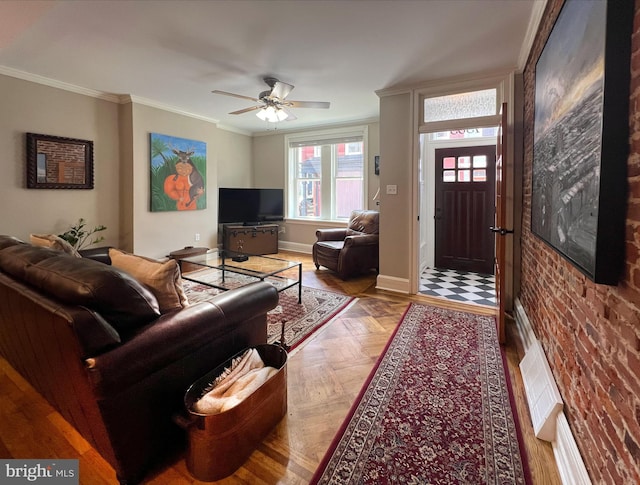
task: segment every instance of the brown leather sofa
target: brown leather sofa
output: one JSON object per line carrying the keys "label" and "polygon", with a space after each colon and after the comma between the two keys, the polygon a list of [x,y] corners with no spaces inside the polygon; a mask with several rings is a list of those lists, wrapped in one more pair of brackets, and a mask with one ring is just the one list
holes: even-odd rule
{"label": "brown leather sofa", "polygon": [[194,304],[160,315],[158,303],[151,292],[126,273],[108,265],[109,257],[104,251],[89,251],[80,259],[52,249],[34,246],[8,236],[0,236],[0,354],[114,467],[119,483],[138,483],[152,469],[187,443],[184,433],[172,420],[182,410],[185,392],[193,382],[244,348],[266,342],[266,313],[277,305],[278,296],[274,287],[267,283],[256,283],[220,294],[211,301]]}
{"label": "brown leather sofa", "polygon": [[344,280],[356,275],[379,269],[379,212],[368,210],[352,211],[346,228],[317,229],[316,234],[317,240],[314,244],[312,250],[313,260],[317,269],[323,266],[335,272]]}

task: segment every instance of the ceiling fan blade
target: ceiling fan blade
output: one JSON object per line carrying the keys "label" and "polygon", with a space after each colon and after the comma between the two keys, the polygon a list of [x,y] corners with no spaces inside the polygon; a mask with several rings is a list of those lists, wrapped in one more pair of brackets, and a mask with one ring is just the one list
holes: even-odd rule
{"label": "ceiling fan blade", "polygon": [[312,108],[327,109],[331,106],[329,102],[305,101],[286,101],[285,105],[294,108]]}
{"label": "ceiling fan blade", "polygon": [[286,117],[285,121],[292,121],[297,119],[297,117],[289,110],[285,108],[280,108],[287,114],[287,119]]}
{"label": "ceiling fan blade", "polygon": [[254,106],[252,107],[251,107],[231,112],[228,114],[236,115],[241,114],[259,109],[260,109],[264,106]]}
{"label": "ceiling fan blade", "polygon": [[255,102],[259,102],[259,100],[255,98],[247,96],[232,93],[224,91],[217,90],[213,90],[212,93],[222,95],[235,97],[237,98],[250,100]]}
{"label": "ceiling fan blade", "polygon": [[283,82],[276,81],[271,92],[271,96],[279,99],[283,101],[294,88],[294,86]]}

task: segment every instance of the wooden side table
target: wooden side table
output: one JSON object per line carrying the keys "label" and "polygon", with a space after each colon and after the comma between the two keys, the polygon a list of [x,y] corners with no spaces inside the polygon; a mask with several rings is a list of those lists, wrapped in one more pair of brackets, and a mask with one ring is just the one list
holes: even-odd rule
{"label": "wooden side table", "polygon": [[181,261],[186,258],[206,253],[210,249],[206,247],[199,247],[187,246],[185,248],[171,252],[168,257],[177,261],[181,271],[181,273],[184,273],[196,270],[201,268],[201,266],[191,264],[191,263]]}

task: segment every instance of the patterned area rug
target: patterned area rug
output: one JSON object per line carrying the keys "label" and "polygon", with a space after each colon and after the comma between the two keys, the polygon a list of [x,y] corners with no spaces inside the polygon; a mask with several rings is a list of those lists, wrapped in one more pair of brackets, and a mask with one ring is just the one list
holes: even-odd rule
{"label": "patterned area rug", "polygon": [[[280,292],[278,305],[268,313],[267,343],[281,342],[282,326],[284,321],[284,343],[292,349],[301,343],[351,304],[356,298],[333,292],[302,286],[302,303],[298,305],[298,287],[293,287]],[[183,280],[183,287],[190,303],[209,300],[221,291],[199,283]]]}
{"label": "patterned area rug", "polygon": [[411,303],[409,307],[310,483],[329,484],[379,484],[383,483],[426,484],[531,484],[529,473],[520,452],[519,436],[513,414],[503,361],[493,318],[475,315]]}

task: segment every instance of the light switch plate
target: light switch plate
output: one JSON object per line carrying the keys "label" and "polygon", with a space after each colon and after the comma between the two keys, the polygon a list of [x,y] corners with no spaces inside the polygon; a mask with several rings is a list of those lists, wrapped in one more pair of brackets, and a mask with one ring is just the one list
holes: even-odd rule
{"label": "light switch plate", "polygon": [[392,195],[396,195],[397,193],[397,185],[387,185],[386,188],[386,194]]}

